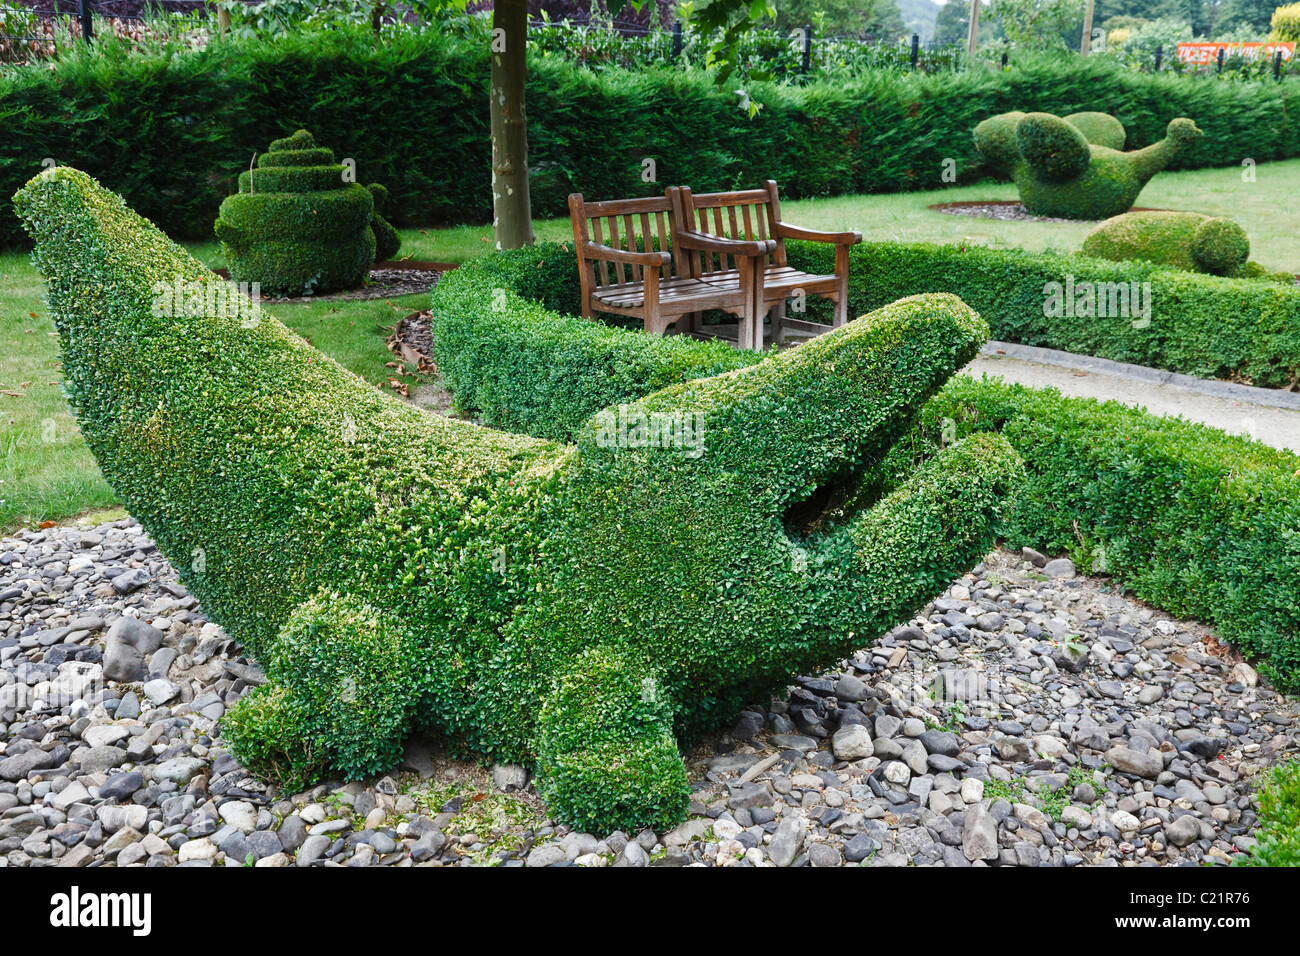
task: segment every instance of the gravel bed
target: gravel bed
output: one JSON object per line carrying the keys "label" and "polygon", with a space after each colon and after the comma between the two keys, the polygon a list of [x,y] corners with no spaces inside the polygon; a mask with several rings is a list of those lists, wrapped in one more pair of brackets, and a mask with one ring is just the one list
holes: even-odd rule
{"label": "gravel bed", "polygon": [[667,833],[573,833],[550,820],[523,768],[452,761],[429,741],[412,740],[401,765],[382,778],[288,794],[250,776],[224,748],[219,725],[226,708],[265,677],[201,608],[138,525],[124,519],[91,527],[58,526],[0,539],[0,866],[419,865],[1056,866],[1226,863],[1253,844],[1256,775],[1297,750],[1297,704],[1273,692],[1204,626],[1175,619],[1113,593],[1107,580],[1081,577],[1068,560],[996,551],[919,615],[826,673],[801,677],[783,697],[746,708],[732,729],[700,743],[687,757],[694,791],[689,820]]}

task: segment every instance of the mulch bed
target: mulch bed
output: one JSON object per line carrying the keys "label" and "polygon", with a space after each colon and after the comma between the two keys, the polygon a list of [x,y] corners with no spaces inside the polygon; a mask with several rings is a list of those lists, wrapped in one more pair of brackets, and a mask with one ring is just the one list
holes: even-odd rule
{"label": "mulch bed", "polygon": [[431,321],[431,310],[425,310],[414,312],[400,319],[386,342],[389,349],[418,371],[428,373],[436,372],[436,366],[429,357],[432,352]]}
{"label": "mulch bed", "polygon": [[[926,207],[944,214],[1012,221],[1076,223],[1084,220],[1036,216],[1028,212],[1019,200],[1010,201],[967,201],[932,204]],[[1143,207],[1133,207],[1130,211],[1161,211]]]}
{"label": "mulch bed", "polygon": [[[410,260],[377,262],[372,268],[366,285],[360,288],[330,294],[277,298],[263,295],[263,301],[272,304],[379,299],[428,292],[436,285],[441,274],[455,268],[454,264]],[[215,269],[216,274],[228,279],[228,271],[224,269]]]}

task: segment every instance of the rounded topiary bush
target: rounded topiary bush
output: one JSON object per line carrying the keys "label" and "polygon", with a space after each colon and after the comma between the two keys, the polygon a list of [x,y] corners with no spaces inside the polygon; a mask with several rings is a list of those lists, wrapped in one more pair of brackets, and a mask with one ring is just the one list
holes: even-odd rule
{"label": "rounded topiary bush", "polygon": [[1122,214],[1100,223],[1084,240],[1083,252],[1088,255],[1119,261],[1143,260],[1187,270],[1224,276],[1239,275],[1249,256],[1250,244],[1244,229],[1233,220],[1221,217],[1211,217],[1189,212],[1147,211]]}
{"label": "rounded topiary bush", "polygon": [[[264,293],[275,295],[305,295],[362,286],[376,257],[375,200],[370,189],[345,181],[345,166],[335,163],[331,149],[316,146],[311,133],[301,129],[289,137],[271,142],[269,151],[258,158],[257,165],[239,176],[239,192],[224,199],[213,229],[223,246],[231,279],[241,282],[257,282]],[[386,249],[396,252],[396,235],[386,221],[379,219]]]}
{"label": "rounded topiary bush", "polygon": [[1016,127],[1016,143],[1021,157],[1038,178],[1050,182],[1062,182],[1079,177],[1088,169],[1091,159],[1088,140],[1076,127],[1057,116],[1044,113],[1030,113],[1021,118]]}
{"label": "rounded topiary bush", "polygon": [[1111,149],[1122,150],[1126,142],[1126,131],[1122,123],[1115,117],[1109,114],[1093,111],[1087,111],[1067,115],[1064,120],[1079,130],[1090,144],[1104,146]]}

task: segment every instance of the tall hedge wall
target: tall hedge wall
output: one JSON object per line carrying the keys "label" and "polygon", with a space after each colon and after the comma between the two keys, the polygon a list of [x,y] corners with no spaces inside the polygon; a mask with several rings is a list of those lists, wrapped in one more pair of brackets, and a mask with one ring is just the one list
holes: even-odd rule
{"label": "tall hedge wall", "polygon": [[[762,109],[752,121],[737,108],[734,94],[705,74],[681,71],[593,72],[550,60],[532,63],[528,91],[533,198],[537,215],[563,215],[570,190],[600,197],[657,193],[665,182],[688,182],[698,190],[737,187],[776,177],[789,197],[941,187],[944,158],[954,159],[963,178],[978,173],[970,131],[982,117],[1029,106],[1063,115],[1086,109],[1114,113],[1128,127],[1129,149],[1160,140],[1170,117],[1190,115],[1207,134],[1175,162],[1185,169],[1300,156],[1300,87],[1293,83],[1232,83],[1137,73],[1108,63],[1027,59],[1007,71],[936,74],[871,73],[849,82],[814,82],[804,86],[755,85],[750,93]],[[301,34],[253,42],[230,40],[205,49],[128,55],[109,43],[0,78],[0,194],[9,195],[50,159],[89,171],[175,237],[207,237],[222,196],[234,191],[234,176],[266,142],[305,127],[358,163],[362,176],[390,185],[392,217],[402,225],[489,220],[487,51],[435,33],[401,35],[377,44],[365,30]],[[19,241],[18,223],[7,209],[0,216],[0,243]],[[641,182],[642,159],[656,159],[658,184]]]}
{"label": "tall hedge wall", "polygon": [[[1207,620],[1247,652],[1262,656],[1264,669],[1286,686],[1300,685],[1300,456],[1200,425],[1156,416],[1116,403],[1063,397],[1053,389],[1032,389],[957,376],[928,404],[917,427],[897,444],[875,479],[885,490],[954,438],[976,431],[999,431],[1025,461],[1028,479],[1015,494],[1003,532],[1007,544],[1056,553],[1071,551],[1085,571],[1093,567],[1115,576],[1140,597],[1175,613]],[[606,391],[609,352],[601,331],[573,335],[566,349],[551,335],[520,335],[536,329],[526,313],[512,314],[490,308],[494,288],[512,288],[555,309],[570,298],[574,279],[559,263],[566,259],[562,247],[545,245],[476,261],[444,277],[433,294],[435,355],[461,405],[479,409],[487,420],[540,435],[565,437],[607,402],[631,401],[677,376],[711,375],[717,368],[712,344],[667,339],[634,342],[626,333],[615,333],[638,363],[627,362]],[[752,353],[734,352],[736,368],[768,360]],[[859,288],[851,315],[862,309]],[[504,368],[498,356],[516,355]],[[480,404],[486,390],[494,400]]]}
{"label": "tall hedge wall", "polygon": [[[1143,262],[1118,262],[1077,255],[921,243],[867,242],[853,248],[850,254],[850,315],[859,315],[913,293],[946,291],[959,295],[989,323],[993,338],[1161,368],[1201,377],[1229,379],[1272,388],[1300,388],[1300,287],[1259,279],[1231,279],[1196,274]],[[1045,286],[1052,281],[1063,285],[1072,276],[1077,290],[1087,283],[1150,283],[1150,324],[1134,323],[1133,316],[1044,315]],[[790,262],[811,272],[833,272],[833,250],[821,244],[788,243]]]}

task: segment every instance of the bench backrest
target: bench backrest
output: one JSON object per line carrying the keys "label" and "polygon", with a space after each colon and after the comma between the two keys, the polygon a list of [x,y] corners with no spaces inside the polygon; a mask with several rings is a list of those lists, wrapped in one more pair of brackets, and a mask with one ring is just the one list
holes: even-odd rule
{"label": "bench backrest", "polygon": [[[773,265],[786,265],[785,242],[776,235],[776,224],[780,222],[779,196],[776,181],[768,180],[763,188],[737,191],[694,194],[688,186],[670,188],[669,193],[675,204],[675,217],[688,228],[725,238],[748,241],[776,239],[776,249],[772,256]],[[719,253],[690,251],[691,275],[701,276],[738,269],[735,257]]]}
{"label": "bench backrest", "polygon": [[[642,266],[590,258],[584,262],[582,251],[587,241],[617,249],[636,252],[671,252],[672,202],[667,194],[655,197],[588,202],[579,194],[569,195],[571,221],[582,272],[597,288],[642,280]],[[685,259],[679,263],[675,255],[673,269],[677,275],[688,275]]]}

